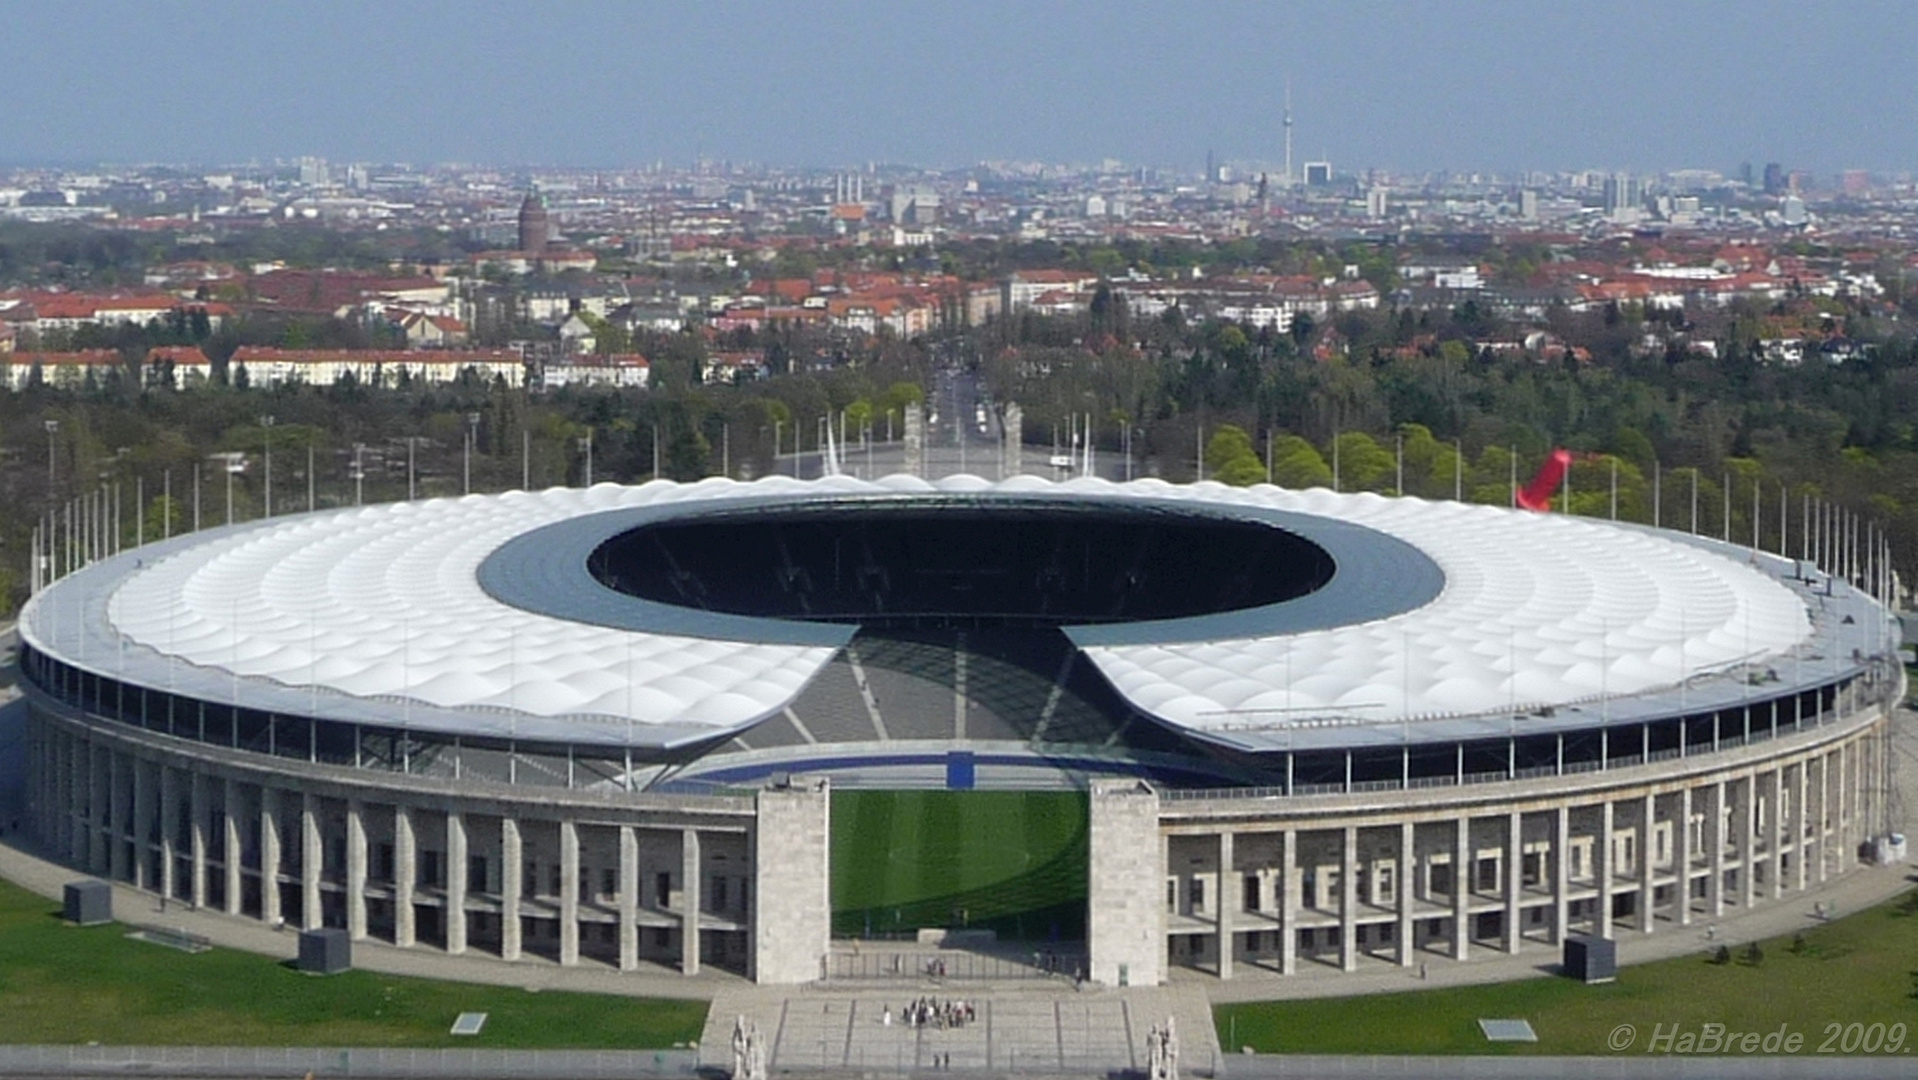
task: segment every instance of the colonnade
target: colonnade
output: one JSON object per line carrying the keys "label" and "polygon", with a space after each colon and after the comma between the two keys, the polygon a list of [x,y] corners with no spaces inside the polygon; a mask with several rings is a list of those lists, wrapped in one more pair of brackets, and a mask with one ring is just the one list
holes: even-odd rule
{"label": "colonnade", "polygon": [[[491,954],[507,962],[538,954],[567,967],[592,960],[629,972],[650,963],[692,975],[709,965],[773,982],[817,978],[828,942],[829,904],[825,882],[828,793],[823,782],[739,797],[600,797],[541,789],[520,798],[357,774],[337,775],[299,763],[191,745],[112,724],[96,725],[36,707],[30,745],[34,825],[45,849],[78,869],[132,885],[173,902],[296,928],[342,927],[355,939]],[[769,888],[794,907],[762,925],[759,899]],[[768,826],[779,834],[778,854],[763,858],[758,848]]]}
{"label": "colonnade", "polygon": [[[1157,982],[1169,966],[1196,967],[1230,980],[1252,970],[1288,975],[1314,964],[1350,971],[1377,964],[1402,966],[1559,947],[1569,935],[1653,934],[1694,927],[1711,940],[1719,920],[1817,887],[1858,865],[1882,804],[1888,719],[1874,709],[1841,728],[1822,728],[1711,756],[1567,778],[1392,793],[1388,802],[1356,795],[1166,801],[1137,782],[1096,781],[1093,796],[1094,859],[1089,930],[1093,977],[1106,982]],[[1098,859],[1103,829],[1108,849],[1148,847],[1156,857],[1118,872]],[[1101,910],[1127,910],[1135,922],[1149,906],[1150,934],[1133,935]],[[1141,888],[1154,890],[1148,900],[1120,895]]]}

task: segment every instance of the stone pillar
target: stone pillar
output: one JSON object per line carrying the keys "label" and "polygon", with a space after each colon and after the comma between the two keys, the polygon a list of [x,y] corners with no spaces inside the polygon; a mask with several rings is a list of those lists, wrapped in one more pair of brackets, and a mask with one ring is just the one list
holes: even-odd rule
{"label": "stone pillar", "polygon": [[229,914],[239,914],[243,911],[242,898],[243,841],[240,810],[243,802],[239,782],[229,778],[224,782],[223,809],[224,910]]}
{"label": "stone pillar", "polygon": [[[1282,833],[1280,896],[1281,934],[1281,973],[1287,975],[1295,974],[1297,965],[1298,919],[1301,906],[1302,877],[1300,867],[1297,829],[1287,828]],[[1161,930],[1161,946],[1163,950],[1163,931]]]}
{"label": "stone pillar", "polygon": [[1397,896],[1397,947],[1398,961],[1401,967],[1411,967],[1415,951],[1413,943],[1415,893],[1414,889],[1416,852],[1415,845],[1415,825],[1410,821],[1401,822],[1398,865],[1395,883]]}
{"label": "stone pillar", "polygon": [[520,909],[523,879],[522,842],[517,820],[510,817],[503,817],[501,823],[501,958],[510,962],[520,959],[522,951],[522,929]]}
{"label": "stone pillar", "polygon": [[192,907],[201,908],[207,904],[207,851],[209,843],[210,819],[207,791],[207,778],[203,773],[195,772],[191,774],[190,789],[191,874],[190,897]]}
{"label": "stone pillar", "polygon": [[636,833],[633,826],[622,824],[619,828],[618,909],[619,967],[621,971],[632,971],[638,968],[638,929],[637,922],[639,879],[639,859]]}
{"label": "stone pillar", "polygon": [[1599,938],[1608,939],[1613,937],[1612,905],[1613,883],[1615,872],[1613,855],[1614,805],[1608,796],[1600,805],[1598,833],[1594,846],[1594,870],[1597,889],[1595,901],[1594,932]]}
{"label": "stone pillar", "polygon": [[1758,778],[1756,773],[1746,775],[1741,784],[1743,790],[1742,801],[1740,853],[1742,865],[1740,880],[1741,906],[1748,911],[1754,904],[1756,892],[1755,871],[1760,859],[1756,846],[1757,831],[1756,810],[1758,790]]}
{"label": "stone pillar", "polygon": [[127,858],[126,821],[122,811],[123,797],[127,788],[126,756],[109,748],[103,751],[107,777],[104,830],[106,849],[105,865],[110,879],[116,881],[128,880],[131,873]]}
{"label": "stone pillar", "polygon": [[151,865],[151,839],[153,831],[153,797],[151,773],[154,766],[137,758],[131,758],[132,842],[133,855],[130,878],[137,889],[148,890],[154,887]]}
{"label": "stone pillar", "polygon": [[323,928],[322,886],[324,871],[324,850],[320,822],[320,804],[318,796],[303,791],[301,803],[301,849],[302,925],[306,930]]}
{"label": "stone pillar", "polygon": [[1235,930],[1232,915],[1241,897],[1233,893],[1235,853],[1234,833],[1222,830],[1218,839],[1218,869],[1215,905],[1215,929],[1218,946],[1218,977],[1223,980],[1232,978],[1234,965],[1233,947]]}
{"label": "stone pillar", "polygon": [[365,939],[368,935],[366,905],[367,847],[363,805],[358,800],[349,800],[346,813],[346,897],[347,927],[351,940]]}
{"label": "stone pillar", "polygon": [[1453,910],[1453,958],[1457,960],[1469,960],[1470,926],[1469,902],[1471,894],[1472,876],[1470,830],[1470,816],[1461,814],[1455,821],[1452,906]]}
{"label": "stone pillar", "polygon": [[282,920],[280,885],[282,842],[278,812],[279,802],[277,789],[262,786],[260,790],[260,865],[261,917],[268,925],[277,926]]}
{"label": "stone pillar", "polygon": [[1708,882],[1708,905],[1712,919],[1723,918],[1725,904],[1724,891],[1726,832],[1728,813],[1726,801],[1728,790],[1727,781],[1721,779],[1712,786],[1711,821],[1707,823],[1705,839],[1710,848],[1710,878]]}
{"label": "stone pillar", "polygon": [[696,828],[682,829],[681,919],[681,970],[684,975],[698,974],[700,961],[699,944],[699,931],[702,895],[700,840]]}
{"label": "stone pillar", "polygon": [[447,953],[453,955],[463,954],[467,948],[468,919],[466,910],[469,864],[468,838],[463,815],[459,810],[447,810],[444,856],[446,878],[444,891],[445,945]]}
{"label": "stone pillar", "polygon": [[1638,843],[1639,849],[1639,893],[1638,928],[1641,933],[1651,934],[1654,930],[1656,885],[1655,880],[1655,843],[1656,797],[1648,793],[1641,799]]}
{"label": "stone pillar", "polygon": [[1504,860],[1505,879],[1504,898],[1505,947],[1507,952],[1516,955],[1520,950],[1523,940],[1520,902],[1523,886],[1524,844],[1523,814],[1514,809],[1508,813],[1506,845]]}
{"label": "stone pillar", "polygon": [[1340,960],[1342,971],[1355,972],[1357,964],[1358,867],[1357,856],[1357,826],[1348,824],[1342,829],[1341,846],[1340,913],[1341,919]]}
{"label": "stone pillar", "polygon": [[577,823],[568,816],[558,822],[560,861],[559,959],[561,966],[577,965],[579,959],[580,849]]}
{"label": "stone pillar", "polygon": [[1850,759],[1852,743],[1839,744],[1835,752],[1837,767],[1837,777],[1835,785],[1837,796],[1835,807],[1836,817],[1836,840],[1833,846],[1841,855],[1837,871],[1843,874],[1849,861],[1850,833],[1852,795]]}
{"label": "stone pillar", "polygon": [[394,911],[394,945],[401,947],[412,947],[416,942],[416,893],[418,881],[418,853],[417,842],[410,808],[402,803],[393,807],[394,865],[393,895]]}
{"label": "stone pillar", "polygon": [[1690,925],[1691,921],[1693,846],[1692,841],[1693,789],[1688,785],[1680,791],[1677,820],[1674,826],[1674,864],[1676,872],[1676,892],[1674,906],[1674,921],[1681,927]]}
{"label": "stone pillar", "polygon": [[[101,747],[89,743],[85,746],[88,792],[88,839],[86,867],[92,874],[106,874],[110,873],[107,837],[107,804],[109,788],[107,752]],[[1843,777],[1841,761],[1841,790]]]}
{"label": "stone pillar", "polygon": [[160,809],[161,822],[160,839],[161,860],[159,886],[162,897],[172,899],[177,897],[176,876],[176,839],[180,825],[179,808],[178,775],[174,768],[163,761],[159,765]]}
{"label": "stone pillar", "polygon": [[1555,945],[1561,945],[1569,936],[1570,839],[1569,807],[1561,804],[1556,811],[1553,853],[1553,885],[1554,915],[1553,940]]}
{"label": "stone pillar", "polygon": [[[757,794],[753,834],[752,977],[757,983],[786,985],[812,982],[821,978],[830,943],[830,789],[824,778],[794,778],[789,785],[762,789]],[[1113,960],[1116,949],[1129,948],[1132,942],[1109,939],[1116,921],[1105,917],[1101,906],[1145,920],[1131,925],[1132,934],[1149,933],[1153,922],[1127,905],[1126,894],[1114,892],[1106,867],[1110,865],[1113,824],[1102,816],[1099,782],[1095,781],[1091,793],[1088,942],[1097,981],[1110,983],[1125,954]],[[1127,832],[1120,840],[1136,848],[1130,854],[1157,888],[1164,869],[1150,869],[1157,860],[1157,797],[1152,796],[1148,830]],[[1109,973],[1099,974],[1102,957],[1112,966]],[[1156,984],[1159,972],[1150,972],[1150,983]],[[1136,891],[1144,877],[1129,883]],[[1142,978],[1136,965],[1132,977]]]}
{"label": "stone pillar", "polygon": [[1785,767],[1781,764],[1774,767],[1770,775],[1770,792],[1769,811],[1766,815],[1766,841],[1771,898],[1782,899],[1785,891],[1785,839],[1788,834],[1787,824]]}
{"label": "stone pillar", "polygon": [[1810,773],[1808,760],[1800,760],[1796,767],[1797,787],[1794,803],[1793,848],[1796,867],[1796,889],[1802,893],[1807,887],[1809,870],[1808,854],[1812,846],[1809,841],[1810,825]]}
{"label": "stone pillar", "polygon": [[1819,755],[1819,812],[1816,829],[1817,880],[1821,886],[1827,881],[1829,874],[1829,857],[1832,835],[1831,823],[1830,776],[1830,753],[1826,752]]}

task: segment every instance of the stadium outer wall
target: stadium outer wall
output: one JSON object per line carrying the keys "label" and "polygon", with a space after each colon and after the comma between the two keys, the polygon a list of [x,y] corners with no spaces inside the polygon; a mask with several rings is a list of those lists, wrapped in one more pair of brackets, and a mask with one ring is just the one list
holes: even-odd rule
{"label": "stadium outer wall", "polygon": [[[1161,983],[1171,965],[1203,968],[1227,979],[1255,970],[1288,975],[1311,963],[1355,971],[1365,962],[1404,965],[1556,946],[1569,934],[1655,933],[1718,920],[1802,893],[1858,866],[1882,816],[1891,708],[1905,693],[1901,667],[1849,683],[1822,709],[1774,735],[1679,758],[1571,774],[1379,793],[1344,792],[1268,797],[1231,792],[1159,791],[1134,779],[1092,782],[1088,932],[1090,977],[1107,985]],[[274,924],[346,927],[355,938],[515,960],[530,952],[569,964],[719,966],[768,984],[820,979],[830,945],[828,784],[804,780],[742,796],[656,795],[479,784],[300,762],[180,739],[113,721],[30,683],[33,822],[45,850],[74,867],[186,903]]]}
{"label": "stadium outer wall", "polygon": [[1705,925],[1810,891],[1868,861],[1883,813],[1892,711],[1906,691],[1902,668],[1873,684],[1860,678],[1795,730],[1708,753],[1601,771],[1394,792],[1262,797],[1223,792],[1158,792],[1136,781],[1094,781],[1088,931],[1091,978],[1108,985],[1158,983],[1171,965],[1200,968],[1228,980],[1252,970],[1289,976],[1308,964],[1355,972],[1364,964],[1412,965],[1558,948],[1569,935],[1651,934]]}

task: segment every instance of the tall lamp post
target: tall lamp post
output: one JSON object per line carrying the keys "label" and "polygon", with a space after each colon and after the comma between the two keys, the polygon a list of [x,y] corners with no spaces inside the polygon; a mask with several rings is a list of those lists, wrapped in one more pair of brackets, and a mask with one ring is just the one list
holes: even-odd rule
{"label": "tall lamp post", "polygon": [[262,429],[264,448],[264,500],[266,517],[272,517],[271,484],[271,446],[270,437],[271,429],[275,422],[275,417],[271,415],[263,415],[259,418]]}
{"label": "tall lamp post", "polygon": [[463,464],[463,485],[465,494],[471,494],[471,456],[476,444],[477,432],[477,427],[480,420],[480,413],[470,411],[467,415],[467,428],[464,459]]}
{"label": "tall lamp post", "polygon": [[50,503],[54,497],[57,485],[56,463],[57,465],[56,436],[61,422],[54,419],[46,419],[44,425],[48,442],[48,498]]}

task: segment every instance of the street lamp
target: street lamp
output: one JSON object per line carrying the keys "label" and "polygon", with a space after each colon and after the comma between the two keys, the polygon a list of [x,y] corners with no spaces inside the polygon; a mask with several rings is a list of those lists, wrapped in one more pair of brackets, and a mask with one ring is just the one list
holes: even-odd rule
{"label": "street lamp", "polygon": [[354,455],[352,469],[352,477],[355,483],[355,506],[363,505],[363,488],[364,472],[362,460],[363,443],[355,443],[353,449]]}
{"label": "street lamp", "polygon": [[264,453],[264,497],[266,517],[272,517],[271,486],[271,452],[270,433],[276,417],[269,415],[261,415],[260,422],[263,431]]}
{"label": "street lamp", "polygon": [[416,492],[415,481],[415,460],[416,436],[407,436],[408,460],[408,501],[414,501]]}

